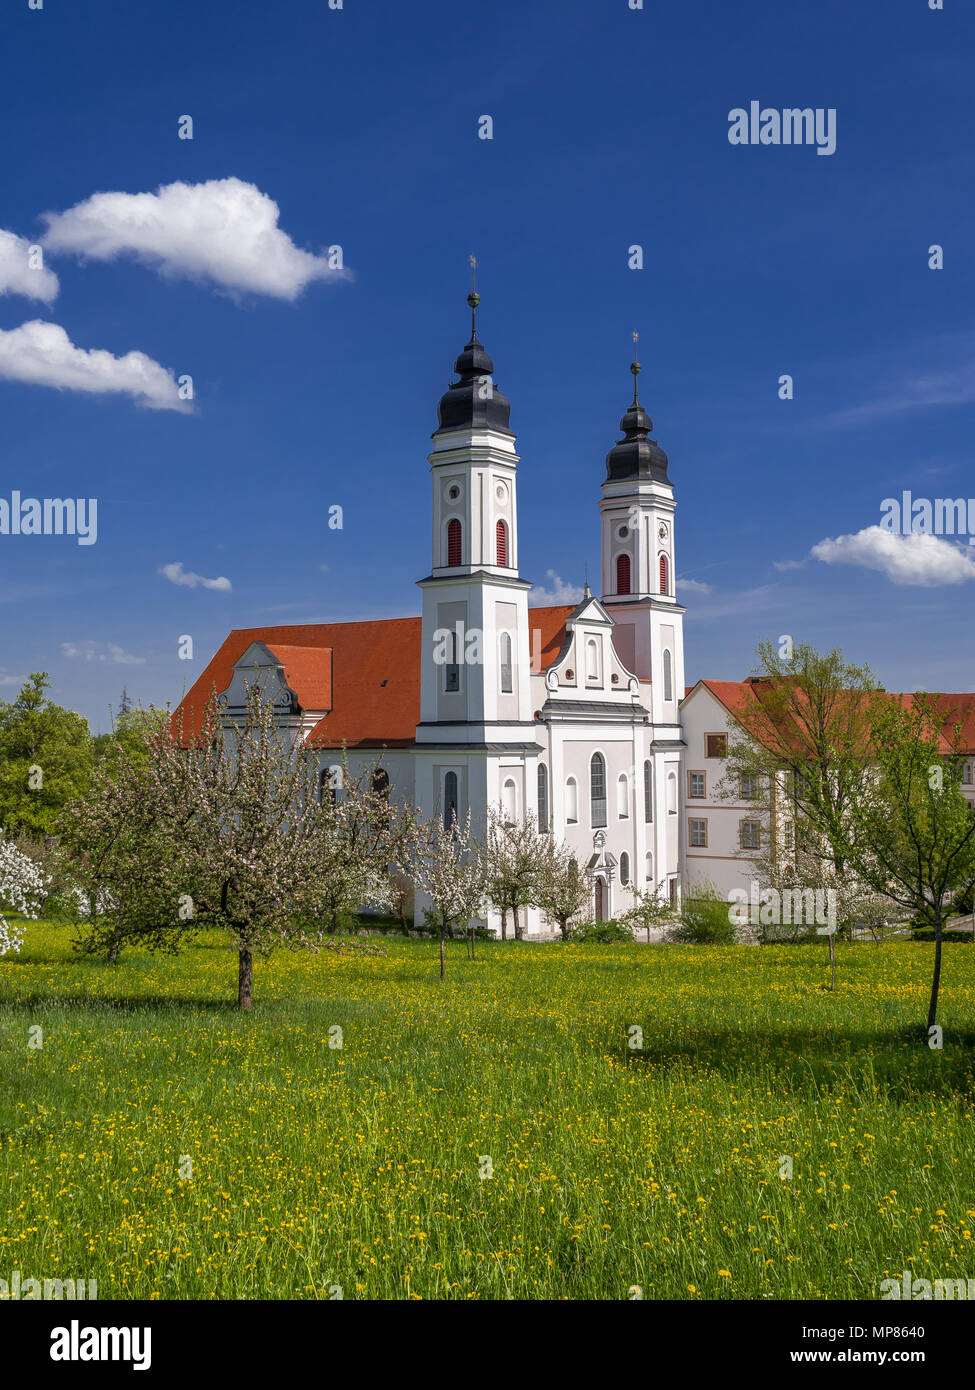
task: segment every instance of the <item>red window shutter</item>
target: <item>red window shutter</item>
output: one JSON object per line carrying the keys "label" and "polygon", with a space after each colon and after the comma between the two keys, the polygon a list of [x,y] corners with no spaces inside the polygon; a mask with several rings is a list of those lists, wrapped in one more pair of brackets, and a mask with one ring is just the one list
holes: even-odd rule
{"label": "red window shutter", "polygon": [[449,521],[447,531],[447,566],[459,566],[462,561],[462,530],[460,521],[455,518]]}
{"label": "red window shutter", "polygon": [[507,567],[508,563],[507,552],[507,528],[504,521],[498,520],[496,528],[497,565],[501,567]]}
{"label": "red window shutter", "polygon": [[629,594],[631,590],[630,567],[630,556],[625,554],[621,554],[617,557],[616,568],[616,590],[618,594]]}
{"label": "red window shutter", "polygon": [[663,594],[669,594],[668,577],[668,564],[666,556],[661,555],[659,561],[660,592]]}

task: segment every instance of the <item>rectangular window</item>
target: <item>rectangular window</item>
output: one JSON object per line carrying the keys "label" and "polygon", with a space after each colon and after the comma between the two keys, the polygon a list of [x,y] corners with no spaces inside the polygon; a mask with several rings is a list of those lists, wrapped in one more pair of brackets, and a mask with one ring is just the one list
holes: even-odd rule
{"label": "rectangular window", "polygon": [[963,784],[967,786],[972,785],[973,781],[973,766],[972,762],[965,762],[963,765]]}
{"label": "rectangular window", "polygon": [[727,734],[705,734],[705,756],[708,758],[725,758],[727,755]]}
{"label": "rectangular window", "polygon": [[794,823],[788,820],[783,827],[783,840],[784,848],[790,850],[794,848],[795,839],[794,834]]}
{"label": "rectangular window", "polygon": [[740,823],[740,848],[747,850],[759,850],[761,846],[760,841],[761,830],[759,821],[753,820],[745,820]]}
{"label": "rectangular window", "polygon": [[754,799],[758,794],[758,775],[747,773],[740,774],[740,794],[742,799]]}
{"label": "rectangular window", "polygon": [[691,847],[700,848],[708,847],[707,819],[691,819],[689,822],[689,837]]}
{"label": "rectangular window", "polygon": [[695,771],[688,772],[688,796],[691,798],[704,798],[706,795],[706,773]]}

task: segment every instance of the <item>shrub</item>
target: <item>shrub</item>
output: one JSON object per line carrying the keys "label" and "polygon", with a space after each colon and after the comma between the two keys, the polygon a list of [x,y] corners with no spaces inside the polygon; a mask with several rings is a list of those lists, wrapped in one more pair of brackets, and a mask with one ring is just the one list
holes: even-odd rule
{"label": "shrub", "polygon": [[570,928],[566,939],[570,942],[581,944],[610,944],[623,942],[632,943],[634,939],[633,934],[629,927],[615,919],[601,922],[588,922],[579,924]]}
{"label": "shrub", "polygon": [[687,897],[682,901],[679,921],[670,933],[671,940],[685,944],[736,944],[739,938],[738,928],[730,920],[729,904],[712,885],[703,885],[693,897]]}

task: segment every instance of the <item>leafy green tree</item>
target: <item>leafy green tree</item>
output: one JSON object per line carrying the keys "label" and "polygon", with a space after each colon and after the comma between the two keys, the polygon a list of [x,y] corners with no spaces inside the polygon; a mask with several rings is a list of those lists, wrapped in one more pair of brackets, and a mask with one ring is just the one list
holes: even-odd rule
{"label": "leafy green tree", "polygon": [[52,702],[44,694],[50,683],[46,672],[33,672],[13,703],[0,703],[0,827],[11,834],[22,828],[36,835],[50,833],[60,809],[70,800],[85,793],[93,770],[93,744],[87,722],[79,715]]}
{"label": "leafy green tree", "polygon": [[166,726],[170,718],[169,710],[153,708],[145,709],[129,705],[120,709],[114,720],[114,726],[111,732],[94,736],[93,742],[94,759],[99,763],[106,760],[114,763],[122,752],[132,761],[145,763],[149,759],[151,743]]}
{"label": "leafy green tree", "polygon": [[935,932],[935,952],[927,1021],[929,1033],[936,1023],[942,960],[943,928],[956,895],[970,893],[975,882],[975,818],[960,787],[963,752],[960,723],[945,724],[944,715],[930,695],[917,693],[907,701],[877,698],[871,712],[870,781],[850,815],[843,854],[861,879],[914,916],[919,923]]}

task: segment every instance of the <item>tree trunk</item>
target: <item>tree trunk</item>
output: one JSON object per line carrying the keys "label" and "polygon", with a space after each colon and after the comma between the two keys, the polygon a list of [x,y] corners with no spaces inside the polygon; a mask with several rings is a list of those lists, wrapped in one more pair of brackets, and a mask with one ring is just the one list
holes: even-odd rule
{"label": "tree trunk", "polygon": [[937,1006],[940,981],[942,946],[942,923],[940,910],[935,919],[935,959],[931,993],[928,1012],[927,1029],[930,1030],[936,1023]]}
{"label": "tree trunk", "polygon": [[470,925],[470,958],[473,962],[475,958],[475,929],[473,921]]}
{"label": "tree trunk", "polygon": [[445,929],[442,928],[440,936],[440,977],[442,981],[445,977]]}
{"label": "tree trunk", "polygon": [[513,910],[514,932],[515,939],[518,941],[523,941],[523,924],[520,923],[518,907],[514,906]]}
{"label": "tree trunk", "polygon": [[115,964],[118,958],[121,935],[120,929],[117,925],[114,929],[110,940],[107,959],[109,964]]}
{"label": "tree trunk", "polygon": [[831,931],[828,938],[829,942],[829,951],[831,966],[831,990],[835,992],[836,974],[835,934]]}
{"label": "tree trunk", "polygon": [[252,954],[248,948],[240,948],[239,953],[238,1004],[239,1009],[249,1009],[252,1004],[253,969]]}
{"label": "tree trunk", "polygon": [[502,906],[501,913],[501,932],[502,940],[507,940],[507,908]]}

